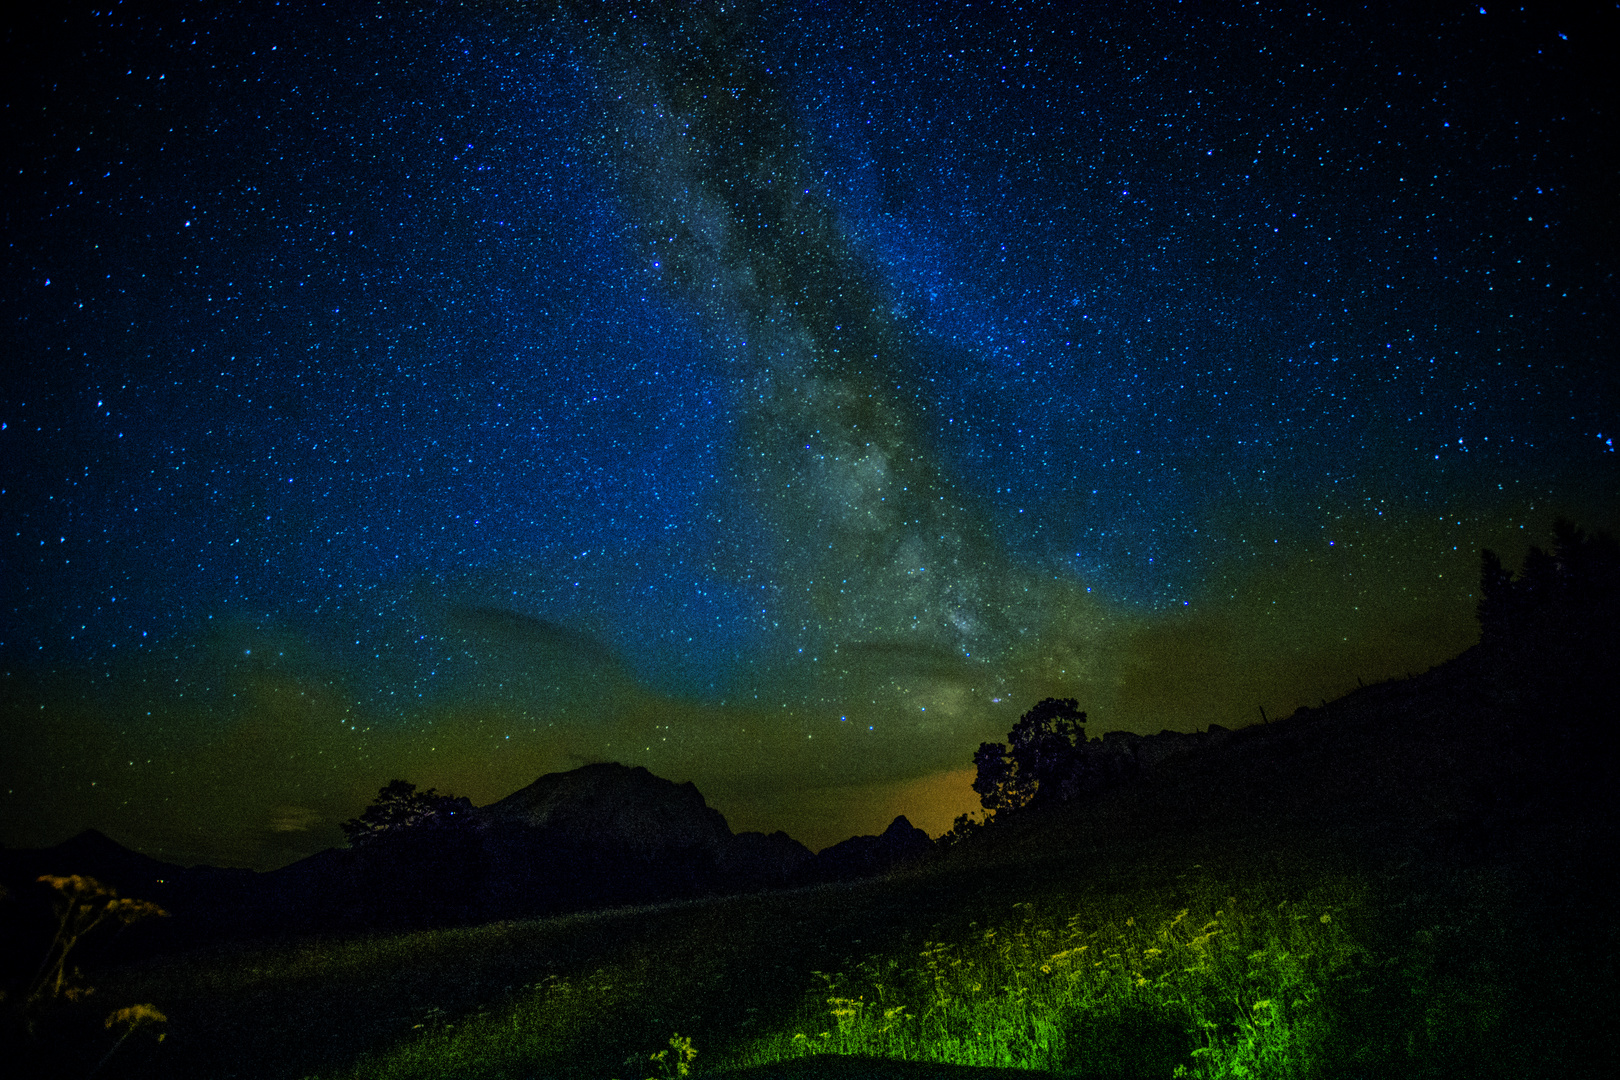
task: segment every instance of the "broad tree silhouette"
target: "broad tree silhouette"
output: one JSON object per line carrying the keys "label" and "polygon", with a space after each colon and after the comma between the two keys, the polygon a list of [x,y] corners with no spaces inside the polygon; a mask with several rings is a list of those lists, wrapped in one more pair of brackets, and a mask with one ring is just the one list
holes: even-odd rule
{"label": "broad tree silhouette", "polygon": [[352,847],[337,864],[344,869],[328,881],[321,908],[332,929],[348,930],[358,927],[414,927],[458,925],[476,918],[485,867],[480,831],[470,799],[429,790],[420,793],[409,781],[394,780],[380,790],[376,801],[358,818],[341,824]]}
{"label": "broad tree silhouette", "polygon": [[1614,725],[1602,718],[1613,715],[1615,657],[1620,648],[1620,546],[1608,532],[1589,534],[1566,519],[1556,521],[1551,550],[1530,546],[1517,578],[1489,548],[1481,551],[1481,596],[1476,613],[1481,627],[1481,648],[1490,661],[1488,680],[1500,702],[1542,716],[1561,715],[1606,746],[1605,753],[1614,751]]}
{"label": "broad tree silhouette", "polygon": [[1616,600],[1620,598],[1620,546],[1609,533],[1588,534],[1569,520],[1560,518],[1554,524],[1554,543],[1550,552],[1534,545],[1529,548],[1518,577],[1503,567],[1500,557],[1489,548],[1481,551],[1481,598],[1476,611],[1485,643],[1573,629],[1585,631],[1614,629]]}
{"label": "broad tree silhouette", "polygon": [[1046,698],[1025,713],[1009,732],[1009,744],[983,742],[974,758],[977,773],[973,786],[984,808],[998,815],[1071,798],[1080,788],[1084,779],[1085,713],[1078,710],[1076,699]]}
{"label": "broad tree silhouette", "polygon": [[416,829],[453,827],[470,823],[473,807],[469,799],[445,794],[441,795],[431,788],[424,792],[417,792],[414,784],[397,779],[380,789],[377,799],[357,818],[344,822],[341,826],[351,845],[357,847],[372,843],[385,837]]}

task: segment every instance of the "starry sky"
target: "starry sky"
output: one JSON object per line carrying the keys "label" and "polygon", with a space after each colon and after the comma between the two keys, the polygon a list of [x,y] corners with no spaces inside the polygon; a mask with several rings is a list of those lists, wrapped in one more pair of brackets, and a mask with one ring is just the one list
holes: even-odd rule
{"label": "starry sky", "polygon": [[104,1],[47,6],[2,28],[0,534],[0,843],[48,845],[88,826],[170,861],[273,867],[342,841],[338,827],[394,776],[490,803],[547,772],[612,759],[697,785],[736,829],[783,829],[816,849],[904,814],[935,836],[972,808],[970,755],[1045,695],[1077,698],[1092,733],[1242,726],[1445,660],[1473,643],[1479,548],[1516,563],[1561,514],[1596,529],[1620,523],[1620,386],[1614,361],[1618,195],[1611,6],[1108,3],[309,3]]}

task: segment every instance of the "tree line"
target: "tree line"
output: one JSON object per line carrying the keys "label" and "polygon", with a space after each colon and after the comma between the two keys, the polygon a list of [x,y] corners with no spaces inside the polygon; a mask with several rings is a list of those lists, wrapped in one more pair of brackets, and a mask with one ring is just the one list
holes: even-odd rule
{"label": "tree line", "polygon": [[[1551,550],[1530,546],[1517,577],[1490,548],[1481,551],[1480,596],[1476,611],[1482,643],[1495,657],[1494,681],[1519,687],[1509,698],[1567,702],[1579,700],[1583,688],[1597,686],[1614,657],[1620,599],[1620,544],[1608,533],[1589,534],[1567,519],[1556,520]],[[1085,716],[1075,699],[1045,698],[1020,717],[1004,743],[983,742],[974,756],[975,778],[972,785],[986,814],[980,819],[961,814],[939,843],[949,847],[985,827],[1024,812],[1067,801],[1101,787],[1108,777],[1096,775],[1099,757],[1085,753]],[[1557,681],[1557,693],[1549,695],[1548,683]]]}

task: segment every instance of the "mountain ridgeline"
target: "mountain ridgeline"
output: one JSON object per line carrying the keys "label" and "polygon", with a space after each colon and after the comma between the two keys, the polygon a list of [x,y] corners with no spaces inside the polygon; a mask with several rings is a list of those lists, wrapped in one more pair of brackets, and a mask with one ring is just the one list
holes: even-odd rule
{"label": "mountain ridgeline", "polygon": [[676,784],[638,767],[601,762],[547,776],[483,808],[394,780],[361,818],[344,824],[352,846],[326,850],[274,871],[175,866],[130,851],[93,829],[44,851],[0,852],[0,881],[20,898],[39,890],[32,883],[41,874],[82,874],[103,881],[123,895],[155,900],[175,916],[134,936],[160,952],[223,939],[447,926],[812,884],[882,874],[933,849],[927,834],[899,816],[880,836],[853,837],[815,854],[783,832],[735,834],[692,783]]}

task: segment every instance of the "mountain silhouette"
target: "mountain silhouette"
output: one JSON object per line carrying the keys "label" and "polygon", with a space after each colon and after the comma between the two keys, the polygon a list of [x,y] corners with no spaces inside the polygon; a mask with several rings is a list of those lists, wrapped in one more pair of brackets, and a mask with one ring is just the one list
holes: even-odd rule
{"label": "mountain silhouette", "polygon": [[545,774],[523,789],[474,812],[474,822],[488,828],[524,828],[584,842],[607,842],[646,852],[695,848],[716,854],[734,837],[721,813],[709,807],[693,783],[676,784],[652,774],[643,767],[629,767],[614,763],[595,763],[568,772]]}
{"label": "mountain silhouette", "polygon": [[93,828],[41,851],[0,851],[0,880],[16,895],[40,894],[28,917],[13,922],[37,931],[49,921],[38,875],[76,873],[96,878],[125,895],[152,900],[174,913],[173,920],[136,927],[114,952],[166,951],[220,939],[450,925],[848,880],[885,872],[932,850],[927,835],[899,816],[881,836],[854,837],[816,854],[784,833],[734,832],[691,782],[677,784],[639,767],[597,762],[568,772],[553,773],[471,814],[456,828],[405,829],[357,848],[329,849],[273,871],[178,866],[131,851]]}
{"label": "mountain silhouette", "polygon": [[882,835],[852,837],[819,852],[812,863],[802,868],[798,876],[800,880],[838,881],[849,880],[886,873],[904,864],[922,859],[933,850],[933,844],[924,831],[915,827],[902,815],[896,817]]}

